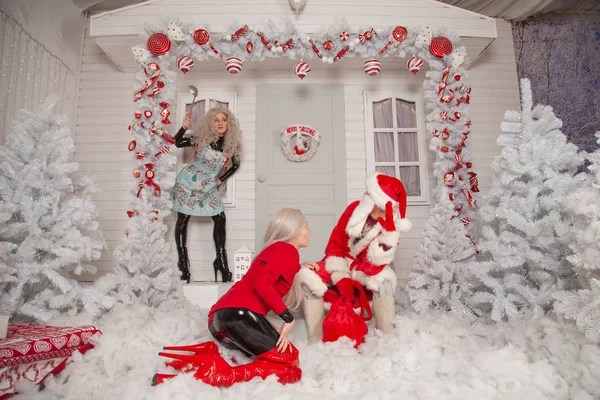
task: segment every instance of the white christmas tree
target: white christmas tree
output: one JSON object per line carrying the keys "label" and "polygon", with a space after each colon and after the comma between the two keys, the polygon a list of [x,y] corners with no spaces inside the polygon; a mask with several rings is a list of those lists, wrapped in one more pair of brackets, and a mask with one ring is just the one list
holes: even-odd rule
{"label": "white christmas tree", "polygon": [[413,308],[418,312],[425,312],[435,307],[450,311],[458,315],[462,318],[472,319],[476,316],[464,303],[464,299],[469,297],[469,279],[464,274],[465,261],[474,256],[476,250],[468,240],[464,233],[465,222],[456,217],[453,203],[448,199],[448,191],[442,188],[438,201],[425,225],[421,245],[414,257],[415,269],[409,274],[409,295]]}
{"label": "white christmas tree", "polygon": [[84,312],[95,315],[112,306],[114,300],[91,286],[84,287],[73,277],[84,273],[93,273],[97,270],[89,262],[99,258],[105,243],[97,221],[98,213],[87,193],[91,183],[88,178],[78,171],[78,164],[69,159],[75,147],[64,119],[54,115],[56,99],[49,99],[41,111],[36,114],[22,110],[4,147],[0,147],[0,314],[11,315],[12,319],[46,321],[58,313],[65,312],[71,313]]}
{"label": "white christmas tree", "polygon": [[491,189],[481,212],[483,220],[482,239],[477,242],[482,253],[479,261],[470,264],[475,279],[473,286],[474,295],[469,299],[470,306],[480,314],[490,315],[494,321],[521,315],[537,318],[552,307],[552,294],[561,288],[568,288],[576,282],[572,266],[567,257],[572,251],[568,248],[572,241],[572,220],[569,212],[565,207],[565,201],[576,189],[577,183],[574,177],[583,160],[575,145],[566,142],[566,138],[560,130],[562,123],[554,114],[550,106],[540,106],[533,108],[530,82],[525,78],[521,82],[522,112],[508,111],[501,126],[503,132],[497,141],[503,148],[500,156],[496,157],[491,165],[494,172]]}
{"label": "white christmas tree", "polygon": [[[123,240],[113,252],[116,263],[111,274],[102,277],[98,283],[111,292],[118,300],[127,304],[138,302],[152,306],[155,306],[170,298],[183,298],[182,287],[174,255],[171,249],[171,240],[166,240],[167,227],[163,219],[170,214],[171,202],[170,193],[175,181],[173,169],[177,158],[170,154],[171,142],[165,127],[169,124],[170,104],[175,95],[176,73],[162,73],[170,60],[165,58],[161,61],[163,68],[156,62],[147,62],[142,70],[137,73],[138,87],[134,99],[136,109],[130,131],[132,138],[129,147],[133,157],[132,192],[131,210],[127,211],[130,216]],[[160,85],[148,76],[160,76]],[[154,85],[150,91],[148,85]]]}
{"label": "white christmas tree", "polygon": [[[575,239],[571,245],[573,253],[568,259],[575,265],[580,290],[560,291],[554,294],[555,301],[554,310],[565,318],[575,320],[578,327],[590,339],[596,342],[600,342],[600,201],[600,149],[586,156],[590,163],[588,168],[589,174],[580,174],[578,182],[578,187],[565,201],[566,207],[571,213],[574,221]],[[597,143],[600,144],[600,132],[596,132]]]}
{"label": "white christmas tree", "polygon": [[478,184],[476,174],[471,170],[469,138],[471,123],[468,117],[468,105],[470,101],[470,89],[465,84],[464,71],[458,64],[465,53],[456,54],[457,60],[452,60],[449,65],[433,61],[424,85],[429,111],[427,128],[432,134],[430,148],[436,155],[433,174],[437,179],[437,185],[433,192],[436,204],[424,228],[422,241],[419,250],[415,253],[413,270],[409,276],[409,295],[413,308],[420,313],[435,307],[450,310],[470,320],[474,315],[464,303],[464,298],[468,296],[469,291],[465,274],[465,261],[473,257],[477,250],[471,237],[474,230],[471,221],[476,216]]}

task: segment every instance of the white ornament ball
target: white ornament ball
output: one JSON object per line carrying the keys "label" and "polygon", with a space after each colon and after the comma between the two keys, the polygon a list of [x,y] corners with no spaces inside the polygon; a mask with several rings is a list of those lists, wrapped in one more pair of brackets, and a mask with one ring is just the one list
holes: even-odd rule
{"label": "white ornament ball", "polygon": [[223,38],[225,38],[225,40],[229,41],[233,38],[232,37],[231,35],[227,35]]}
{"label": "white ornament ball", "polygon": [[302,80],[306,77],[311,70],[311,69],[310,65],[302,60],[301,60],[295,65],[294,70],[295,74]]}
{"label": "white ornament ball", "polygon": [[188,56],[181,56],[183,57],[179,57],[177,61],[177,65],[184,74],[188,72],[193,68],[194,64],[194,60]]}
{"label": "white ornament ball", "polygon": [[416,75],[422,67],[423,65],[423,60],[420,58],[416,56],[412,56],[407,62],[406,64],[406,68],[411,72]]}
{"label": "white ornament ball", "polygon": [[354,41],[355,44],[359,44],[360,43],[360,39],[359,38],[355,38]]}
{"label": "white ornament ball", "polygon": [[277,52],[277,48],[274,46],[273,47],[272,46],[270,50],[272,53],[276,53]]}
{"label": "white ornament ball", "polygon": [[248,25],[248,30],[250,31],[254,31],[254,26],[252,25]]}
{"label": "white ornament ball", "polygon": [[232,74],[236,74],[240,72],[243,68],[243,64],[240,58],[236,57],[228,57],[225,63],[227,71]]}
{"label": "white ornament ball", "polygon": [[334,60],[333,58],[328,58],[328,62],[329,64],[333,64]]}
{"label": "white ornament ball", "polygon": [[381,70],[381,63],[376,59],[370,59],[364,62],[364,70],[367,75],[372,76],[376,76]]}

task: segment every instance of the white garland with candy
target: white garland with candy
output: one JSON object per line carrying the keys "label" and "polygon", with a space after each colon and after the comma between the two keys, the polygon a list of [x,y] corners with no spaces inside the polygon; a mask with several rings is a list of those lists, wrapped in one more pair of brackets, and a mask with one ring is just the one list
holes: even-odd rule
{"label": "white garland with candy", "polygon": [[[317,151],[320,140],[320,134],[317,130],[305,125],[291,125],[283,130],[281,136],[281,147],[284,154],[288,160],[295,162],[305,162],[311,160]],[[290,143],[292,138],[295,138],[295,142],[293,148],[292,148]]]}
{"label": "white garland with candy", "polygon": [[[468,107],[471,89],[464,82],[465,47],[456,45],[460,37],[446,28],[436,27],[351,27],[344,23],[332,24],[322,33],[304,34],[289,20],[282,31],[273,26],[254,26],[234,23],[226,32],[211,32],[207,24],[183,24],[172,17],[157,26],[146,26],[141,43],[131,49],[140,66],[137,76],[138,84],[133,96],[137,111],[129,129],[133,137],[129,149],[134,156],[134,210],[158,210],[159,224],[170,207],[170,201],[166,195],[173,186],[175,176],[171,169],[176,160],[168,151],[173,138],[163,128],[170,123],[170,104],[176,96],[176,73],[169,68],[176,64],[184,74],[197,62],[208,60],[222,60],[230,73],[243,73],[243,62],[248,61],[260,61],[270,57],[298,60],[292,69],[301,80],[310,72],[309,60],[319,60],[328,64],[343,62],[344,57],[359,57],[369,61],[368,73],[381,73],[380,59],[384,57],[402,58],[408,70],[415,74],[426,64],[430,67],[424,82],[426,107],[429,111],[427,129],[432,135],[430,147],[436,154],[434,173],[438,180],[438,186],[443,185],[448,188],[450,200],[455,204],[455,217],[460,218],[469,231],[472,211],[477,205],[473,193],[478,191],[476,174],[471,171],[470,152],[467,140],[471,124],[468,118]],[[313,156],[319,142],[312,137],[305,144],[303,140],[297,148],[303,154],[285,153],[292,161],[304,161]],[[132,221],[152,213],[134,213]]]}

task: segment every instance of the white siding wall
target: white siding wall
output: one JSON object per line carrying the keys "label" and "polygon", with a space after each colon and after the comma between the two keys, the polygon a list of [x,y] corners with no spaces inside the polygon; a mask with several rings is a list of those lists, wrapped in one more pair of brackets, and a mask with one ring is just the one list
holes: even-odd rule
{"label": "white siding wall", "polygon": [[[126,150],[130,137],[127,130],[135,107],[131,99],[135,78],[134,74],[121,74],[91,38],[87,37],[84,46],[76,132],[76,159],[82,164],[82,168],[96,177],[100,192],[94,196],[101,211],[101,223],[109,248],[97,264],[103,274],[112,268],[112,252],[122,237],[127,218],[125,211],[129,208],[130,190],[134,185],[131,179],[131,154]],[[260,67],[250,65],[237,77],[226,73],[222,64],[199,64],[185,76],[178,74],[178,91],[185,92],[190,83],[205,91],[234,91],[238,93],[237,114],[243,130],[245,150],[242,166],[236,175],[236,208],[226,210],[228,221],[228,237],[227,246],[231,257],[233,251],[244,244],[252,248],[255,238],[254,224],[255,212],[255,144],[256,130],[256,83],[299,83],[292,71],[292,61],[276,60],[263,63]],[[479,173],[481,190],[485,193],[489,189],[491,174],[489,167],[491,160],[500,151],[495,143],[505,109],[518,107],[518,92],[515,60],[510,25],[498,20],[498,38],[469,72],[468,81],[473,88],[471,107],[473,159],[475,171]],[[362,195],[366,176],[365,157],[364,108],[363,95],[364,91],[403,89],[416,86],[421,87],[424,71],[415,77],[404,68],[404,61],[384,59],[382,73],[376,78],[367,77],[362,70],[362,62],[349,60],[338,72],[332,72],[332,66],[320,66],[314,61],[313,71],[304,83],[341,83],[345,85],[347,176],[348,200],[358,199]],[[211,280],[214,254],[212,240],[212,221],[196,218],[191,222],[188,243],[194,279]],[[404,282],[412,264],[412,256],[418,248],[423,225],[429,214],[429,206],[412,206],[407,212],[415,227],[403,238],[395,263],[400,280]],[[178,127],[180,116],[173,115],[172,134]],[[435,155],[429,153],[430,167]],[[176,104],[172,104],[171,110],[177,110]]]}

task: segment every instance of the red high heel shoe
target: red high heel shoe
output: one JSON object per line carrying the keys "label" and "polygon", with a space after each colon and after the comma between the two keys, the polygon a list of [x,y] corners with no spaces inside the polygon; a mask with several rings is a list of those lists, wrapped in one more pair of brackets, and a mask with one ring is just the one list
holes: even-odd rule
{"label": "red high heel shoe", "polygon": [[[165,350],[188,351],[193,353],[196,355],[219,354],[218,346],[214,342],[210,341],[204,343],[182,346],[166,346],[162,348]],[[178,360],[174,361],[165,362],[165,366],[173,368],[178,371],[184,372],[196,371],[200,366],[193,361],[187,360]]]}

